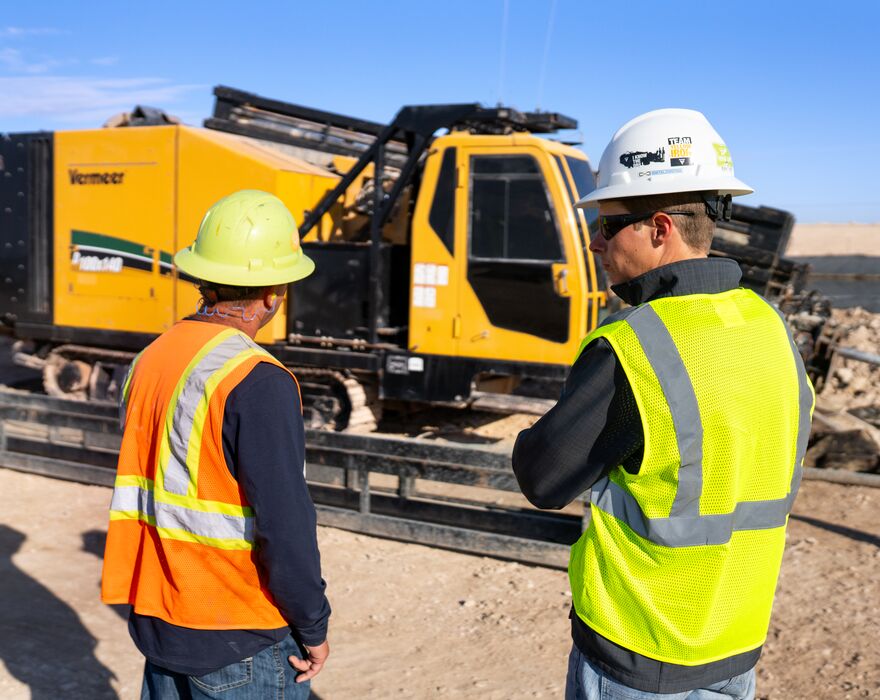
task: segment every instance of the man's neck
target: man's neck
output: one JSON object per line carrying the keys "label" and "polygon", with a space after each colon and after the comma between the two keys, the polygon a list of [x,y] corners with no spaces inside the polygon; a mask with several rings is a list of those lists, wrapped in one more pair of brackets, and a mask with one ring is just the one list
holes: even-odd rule
{"label": "man's neck", "polygon": [[655,265],[653,269],[681,261],[697,259],[704,259],[708,257],[708,253],[695,251],[685,244],[683,244],[673,250],[665,251],[661,255],[657,265]]}
{"label": "man's neck", "polygon": [[254,339],[260,328],[260,323],[261,319],[257,318],[250,321],[245,321],[241,311],[230,311],[222,308],[219,313],[216,311],[212,314],[204,313],[200,311],[188,317],[189,320],[195,320],[230,327],[236,329]]}

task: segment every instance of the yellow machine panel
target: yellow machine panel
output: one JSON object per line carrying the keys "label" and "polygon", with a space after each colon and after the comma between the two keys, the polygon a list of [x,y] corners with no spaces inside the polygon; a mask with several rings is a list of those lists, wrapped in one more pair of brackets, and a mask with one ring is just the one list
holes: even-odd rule
{"label": "yellow machine panel", "polygon": [[440,199],[455,197],[456,150],[454,145],[446,148],[439,147],[432,150],[426,161],[421,192],[413,214],[412,235],[409,350],[418,353],[445,355],[457,355],[460,333],[459,300],[462,275],[458,259],[444,244],[444,239],[454,238],[454,221],[451,216],[453,208],[447,213],[439,212]]}
{"label": "yellow machine panel", "polygon": [[59,325],[144,333],[162,333],[174,319],[173,285],[169,266],[159,266],[163,255],[175,249],[175,127],[148,127],[144,128],[67,132],[58,132],[55,137],[55,248],[55,323]]}
{"label": "yellow machine panel", "polygon": [[[189,127],[179,127],[179,157],[177,215],[179,238],[176,250],[190,244],[195,238],[202,218],[209,207],[219,199],[240,189],[259,189],[273,193],[283,200],[297,221],[302,222],[304,210],[313,205],[339,179],[323,169],[263,146],[249,139],[219,132]],[[195,312],[199,298],[198,291],[190,281],[178,280],[175,310],[178,318]],[[286,339],[287,300],[269,324],[258,333],[257,341],[265,343]]]}
{"label": "yellow machine panel", "polygon": [[[239,189],[250,188],[273,192],[283,199],[297,220],[301,221],[304,211],[336,183],[337,177],[320,168],[241,137],[184,126],[165,126],[58,133],[56,137],[55,202],[55,321],[58,325],[153,334],[161,333],[180,318],[196,311],[199,295],[191,280],[177,279],[172,263],[174,253],[194,240],[204,213],[215,201]],[[286,338],[286,303],[271,323],[261,330],[257,340],[268,343]]]}

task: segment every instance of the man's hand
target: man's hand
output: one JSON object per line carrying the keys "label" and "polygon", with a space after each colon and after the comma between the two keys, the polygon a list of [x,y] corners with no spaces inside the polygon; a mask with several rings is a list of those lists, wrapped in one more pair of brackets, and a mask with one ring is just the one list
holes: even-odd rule
{"label": "man's hand", "polygon": [[304,660],[293,655],[289,656],[288,660],[292,667],[301,672],[296,679],[297,684],[310,680],[320,673],[329,655],[330,651],[328,642],[325,640],[321,645],[313,646],[303,645],[309,656]]}

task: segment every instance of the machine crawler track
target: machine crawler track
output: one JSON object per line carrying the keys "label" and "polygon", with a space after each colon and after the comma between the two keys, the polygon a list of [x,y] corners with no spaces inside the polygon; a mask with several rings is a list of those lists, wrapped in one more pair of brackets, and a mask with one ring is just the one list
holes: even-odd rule
{"label": "machine crawler track", "polygon": [[32,354],[26,353],[21,346],[13,348],[13,356],[16,364],[42,371],[44,388],[47,394],[54,397],[78,401],[117,401],[128,366],[135,357],[135,353],[67,344]]}
{"label": "machine crawler track", "polygon": [[[116,402],[129,365],[135,357],[135,353],[68,344],[29,352],[22,343],[13,348],[14,363],[42,372],[44,389],[49,396],[75,401],[103,401]],[[306,424],[308,428],[362,433],[373,432],[382,416],[375,383],[338,371],[309,368],[291,368],[299,382],[303,398],[303,411]]]}
{"label": "machine crawler track", "polygon": [[375,385],[365,380],[336,371],[310,368],[291,368],[299,382],[303,398],[303,413],[307,428],[364,433],[375,431],[381,418],[381,410]]}

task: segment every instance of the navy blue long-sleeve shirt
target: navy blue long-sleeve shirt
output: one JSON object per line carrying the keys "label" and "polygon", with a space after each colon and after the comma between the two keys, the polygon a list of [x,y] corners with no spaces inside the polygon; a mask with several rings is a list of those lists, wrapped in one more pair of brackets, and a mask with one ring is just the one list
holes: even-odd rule
{"label": "navy blue long-sleeve shirt", "polygon": [[203,675],[250,656],[292,634],[302,644],[316,646],[325,640],[330,607],[325,595],[316,536],[316,516],[303,473],[305,445],[299,398],[295,383],[285,371],[270,363],[259,363],[229,394],[225,407],[222,434],[224,455],[231,474],[239,483],[255,514],[255,550],[261,575],[275,602],[289,626],[271,630],[198,630],[180,627],[156,618],[130,613],[129,630],[138,649],[154,664],[187,675]]}

